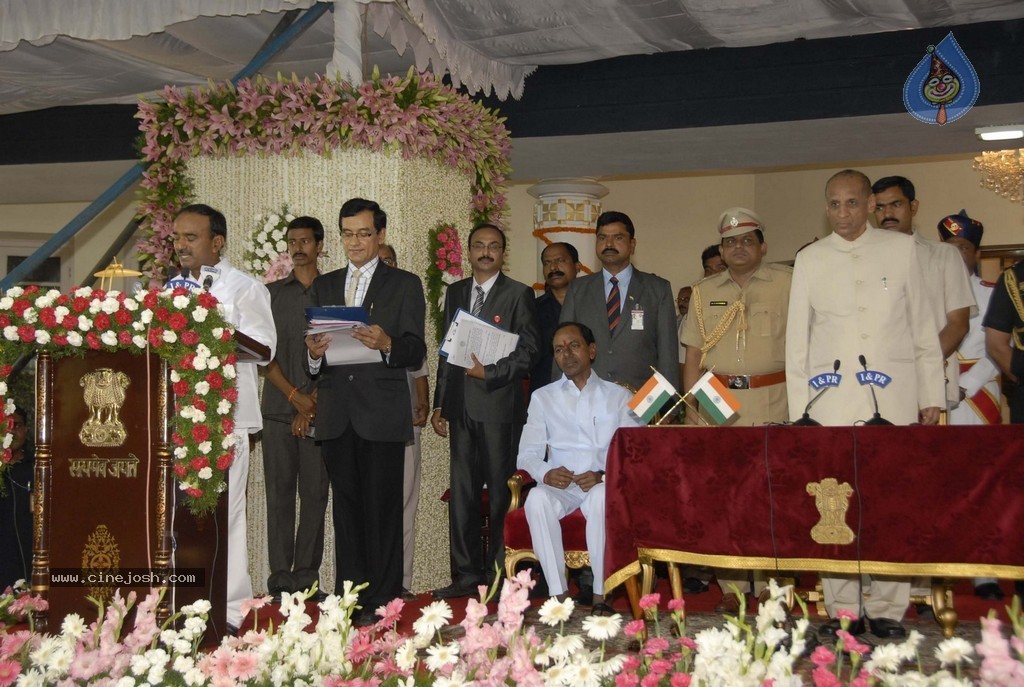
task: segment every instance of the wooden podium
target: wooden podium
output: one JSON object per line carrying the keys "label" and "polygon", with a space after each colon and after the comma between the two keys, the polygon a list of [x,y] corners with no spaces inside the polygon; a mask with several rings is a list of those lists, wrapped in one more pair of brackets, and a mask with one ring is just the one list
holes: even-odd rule
{"label": "wooden podium", "polygon": [[[32,591],[48,600],[49,610],[35,615],[41,629],[56,632],[68,613],[78,613],[89,623],[97,614],[87,597],[109,600],[117,589],[123,597],[134,590],[140,600],[153,588],[167,588],[157,614],[160,622],[184,605],[206,598],[212,603],[206,638],[217,642],[226,630],[227,494],[222,494],[214,514],[198,517],[189,512],[174,476],[171,438],[174,403],[168,363],[153,353],[137,355],[125,350],[114,352],[89,351],[82,357],[69,356],[56,361],[46,351],[38,355]],[[237,332],[239,360],[267,360],[268,348]]]}

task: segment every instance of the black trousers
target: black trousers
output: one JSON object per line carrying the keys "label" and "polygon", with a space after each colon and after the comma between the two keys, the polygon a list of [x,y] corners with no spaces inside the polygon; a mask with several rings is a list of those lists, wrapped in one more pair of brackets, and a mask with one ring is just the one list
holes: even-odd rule
{"label": "black trousers", "polygon": [[[451,450],[449,515],[451,552],[456,571],[456,582],[463,584],[475,584],[485,581],[494,571],[495,564],[502,571],[504,566],[503,522],[512,498],[506,480],[515,472],[518,443],[522,428],[521,424],[482,422],[475,421],[464,416],[448,423]],[[489,491],[489,549],[485,560],[481,550],[481,496],[485,483]]]}
{"label": "black trousers", "polygon": [[360,605],[373,609],[399,596],[401,592],[402,570],[402,505],[405,441],[375,442],[360,437],[350,424],[340,437],[322,442],[323,455],[333,494],[333,518],[335,533],[336,576],[335,591],[340,594],[344,580],[370,584],[360,595]]}

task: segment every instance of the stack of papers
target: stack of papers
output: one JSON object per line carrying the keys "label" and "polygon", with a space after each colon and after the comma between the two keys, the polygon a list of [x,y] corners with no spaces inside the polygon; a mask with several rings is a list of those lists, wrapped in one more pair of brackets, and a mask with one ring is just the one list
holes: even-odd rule
{"label": "stack of papers", "polygon": [[381,362],[381,352],[368,348],[352,336],[352,332],[357,328],[367,327],[368,317],[366,310],[361,307],[323,306],[321,307],[306,307],[305,312],[309,325],[306,335],[328,335],[331,340],[324,357],[327,365],[374,363]]}
{"label": "stack of papers", "polygon": [[519,335],[501,329],[471,314],[463,309],[459,309],[450,326],[440,350],[440,355],[447,358],[448,363],[468,369],[474,366],[471,355],[475,355],[483,365],[493,364],[512,353],[518,343]]}

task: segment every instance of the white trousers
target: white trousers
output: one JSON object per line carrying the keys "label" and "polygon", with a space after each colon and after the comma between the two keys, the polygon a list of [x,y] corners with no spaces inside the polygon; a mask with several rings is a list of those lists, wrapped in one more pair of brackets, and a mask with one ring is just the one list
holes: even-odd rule
{"label": "white trousers", "polygon": [[[891,578],[863,575],[863,581],[859,580],[857,575],[847,575],[843,576],[831,575],[822,575],[822,582],[825,605],[829,616],[835,619],[837,610],[846,610],[858,615],[865,615],[871,618],[883,618],[898,621],[902,619],[909,603],[910,595],[910,581],[906,578]],[[863,590],[863,607],[861,607],[861,590]]]}
{"label": "white trousers", "polygon": [[601,482],[586,492],[574,484],[563,490],[540,483],[530,491],[524,506],[535,553],[539,561],[552,596],[566,593],[567,587],[564,549],[559,521],[579,507],[586,520],[586,540],[594,577],[593,589],[595,594],[603,594],[605,577],[603,563],[605,536],[605,484]]}
{"label": "white trousers", "polygon": [[233,434],[235,439],[235,458],[227,473],[228,487],[228,533],[227,592],[226,596],[227,602],[226,623],[239,628],[243,619],[241,613],[241,602],[252,597],[253,593],[248,567],[246,504],[246,492],[249,468],[249,435],[246,430],[237,429]]}
{"label": "white trousers", "polygon": [[421,474],[421,445],[420,440],[421,428],[414,427],[414,439],[405,445],[403,500],[403,568],[402,583],[403,589],[412,590],[413,567],[415,548],[415,521],[419,498]]}

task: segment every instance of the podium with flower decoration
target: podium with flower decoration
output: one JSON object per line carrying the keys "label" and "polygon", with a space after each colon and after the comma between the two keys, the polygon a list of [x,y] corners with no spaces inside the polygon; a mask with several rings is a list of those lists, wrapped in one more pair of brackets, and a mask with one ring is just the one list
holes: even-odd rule
{"label": "podium with flower decoration", "polygon": [[[126,294],[85,288],[66,294],[14,287],[0,301],[11,308],[0,316],[0,397],[7,392],[6,378],[13,372],[9,362],[30,351],[36,352],[36,456],[32,588],[48,600],[49,610],[37,614],[37,620],[55,631],[69,612],[89,617],[94,611],[88,597],[104,602],[116,593],[145,595],[152,586],[167,589],[156,616],[163,620],[181,606],[203,598],[212,601],[210,635],[219,635],[225,628],[227,529],[225,473],[233,459],[233,410],[237,395],[234,367],[240,355],[254,360],[268,355],[259,344],[233,332],[218,311],[216,298],[207,293],[192,295],[181,289]],[[0,398],[6,413],[9,399]]]}

